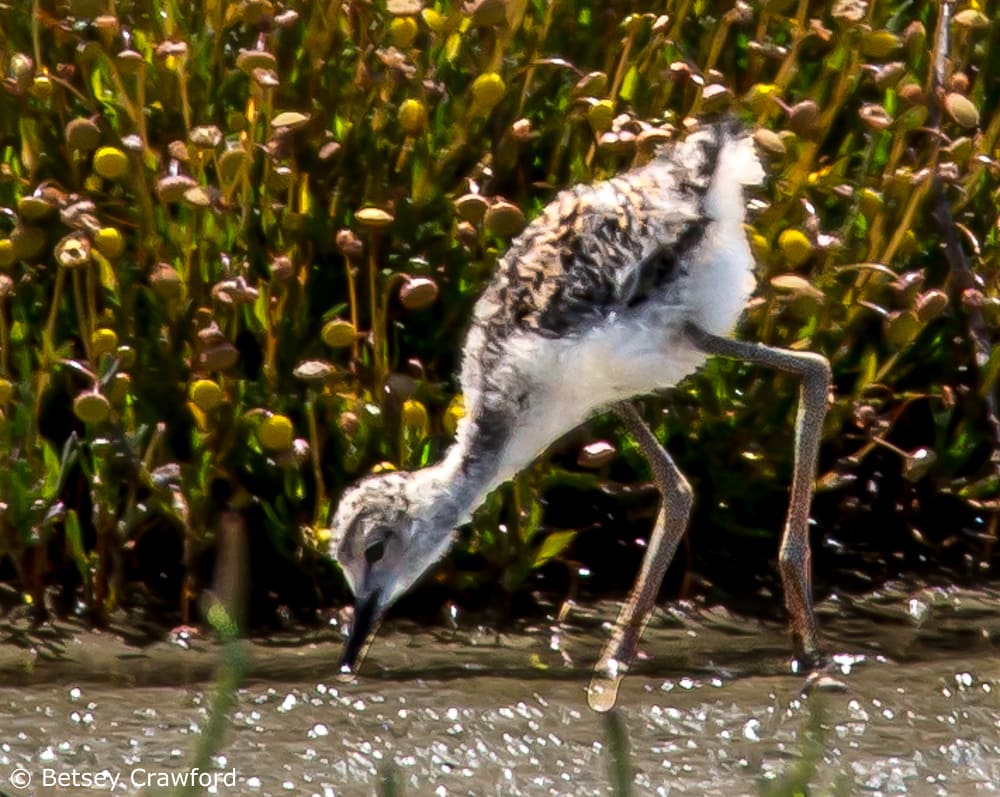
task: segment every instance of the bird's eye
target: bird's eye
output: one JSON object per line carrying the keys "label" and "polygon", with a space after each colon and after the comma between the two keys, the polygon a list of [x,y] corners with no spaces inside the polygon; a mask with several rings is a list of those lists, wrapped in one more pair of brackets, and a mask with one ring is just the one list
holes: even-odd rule
{"label": "bird's eye", "polygon": [[385,541],[380,539],[368,545],[365,550],[365,556],[366,562],[370,565],[375,564],[383,558],[385,551]]}
{"label": "bird's eye", "polygon": [[384,556],[387,542],[395,531],[389,526],[378,526],[371,531],[367,538],[367,544],[365,550],[365,557],[366,561],[370,566],[380,561]]}

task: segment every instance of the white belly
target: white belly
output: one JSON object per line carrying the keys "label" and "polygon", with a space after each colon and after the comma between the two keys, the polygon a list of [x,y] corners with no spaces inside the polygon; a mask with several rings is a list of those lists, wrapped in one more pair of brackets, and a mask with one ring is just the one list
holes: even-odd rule
{"label": "white belly", "polygon": [[539,456],[549,445],[602,409],[620,401],[669,388],[697,370],[708,357],[688,344],[680,329],[690,320],[714,335],[730,335],[753,289],[752,257],[741,224],[722,229],[710,229],[698,251],[692,254],[689,273],[670,300],[677,304],[649,302],[634,314],[612,315],[586,332],[566,339],[546,338],[530,333],[510,339],[508,367],[532,387],[526,405],[517,417],[517,427],[504,453],[497,483],[508,479]]}
{"label": "white belly", "polygon": [[503,457],[502,480],[515,473],[532,461],[557,439],[582,423],[597,412],[617,402],[672,386],[699,367],[705,361],[705,355],[682,343],[682,339],[665,327],[652,328],[638,321],[612,321],[575,340],[556,340],[537,338],[530,364],[531,377],[536,387],[518,420],[518,426]]}

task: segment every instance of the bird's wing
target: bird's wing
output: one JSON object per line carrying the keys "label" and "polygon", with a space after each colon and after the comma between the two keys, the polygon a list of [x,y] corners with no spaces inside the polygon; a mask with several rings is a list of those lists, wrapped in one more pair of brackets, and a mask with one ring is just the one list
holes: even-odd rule
{"label": "bird's wing", "polygon": [[497,275],[484,296],[478,314],[479,320],[546,336],[563,336],[587,329],[616,311],[626,311],[657,295],[682,273],[686,254],[699,243],[708,222],[701,209],[702,192],[693,186],[657,176],[650,166],[593,186],[581,186],[562,192],[522,234],[500,262]]}

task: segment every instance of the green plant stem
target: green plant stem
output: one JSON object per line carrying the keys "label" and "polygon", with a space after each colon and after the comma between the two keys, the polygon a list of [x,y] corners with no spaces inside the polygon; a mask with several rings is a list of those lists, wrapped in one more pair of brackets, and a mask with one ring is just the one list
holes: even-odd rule
{"label": "green plant stem", "polygon": [[[250,658],[239,641],[237,625],[228,610],[219,601],[211,602],[205,614],[219,635],[222,648],[222,662],[216,681],[214,695],[210,703],[207,723],[198,736],[190,767],[209,772],[212,767],[212,758],[223,747],[225,732],[230,723],[230,714],[238,704],[238,689],[250,668]],[[202,792],[202,788],[195,782],[190,782],[177,791],[177,797],[194,797]]]}
{"label": "green plant stem", "polygon": [[4,307],[4,302],[0,298],[0,376],[7,377],[10,375],[9,357],[10,347],[9,327]]}
{"label": "green plant stem", "polygon": [[381,390],[385,376],[385,363],[383,359],[383,348],[385,344],[386,331],[383,324],[383,320],[379,311],[380,303],[377,284],[378,259],[376,250],[377,232],[369,236],[368,247],[368,288],[369,294],[374,374],[374,388],[377,393]]}
{"label": "green plant stem", "polygon": [[78,323],[78,330],[80,334],[87,361],[94,365],[92,353],[91,338],[93,330],[89,316],[79,267],[72,270],[73,293]]}
{"label": "green plant stem", "polygon": [[311,461],[316,485],[316,497],[314,517],[314,528],[320,528],[324,522],[326,514],[326,493],[321,460],[321,449],[315,410],[315,400],[309,399],[305,405],[309,432]]}

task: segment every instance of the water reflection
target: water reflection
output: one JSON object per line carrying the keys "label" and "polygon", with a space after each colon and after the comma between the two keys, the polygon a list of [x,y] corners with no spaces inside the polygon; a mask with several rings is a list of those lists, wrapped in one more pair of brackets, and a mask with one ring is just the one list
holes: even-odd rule
{"label": "water reflection", "polygon": [[[563,625],[537,625],[519,634],[460,628],[442,635],[400,623],[381,637],[361,679],[343,679],[335,673],[338,640],[327,630],[299,644],[251,644],[252,674],[237,693],[229,730],[205,769],[237,772],[236,794],[354,795],[369,794],[571,795],[788,794],[795,783],[808,782],[814,793],[944,794],[993,793],[1000,789],[1000,685],[995,642],[1000,636],[1000,602],[994,592],[908,590],[897,588],[825,607],[824,628],[850,685],[848,694],[800,696],[801,679],[787,675],[787,644],[782,626],[747,620],[720,610],[668,607],[650,625],[645,658],[623,684],[619,710],[603,718],[586,708],[585,688],[603,636],[600,626],[616,613],[612,604],[576,610]],[[33,795],[66,794],[68,790],[40,785],[44,771],[120,774],[114,794],[143,793],[128,777],[133,770],[184,772],[210,720],[218,652],[209,641],[193,639],[189,651],[164,643],[134,648],[110,634],[74,634],[55,640],[50,635],[33,654],[30,633],[0,648],[0,670],[8,686],[0,691],[0,789],[9,790],[9,774],[20,768],[34,776]],[[0,627],[8,637],[19,629]]]}

